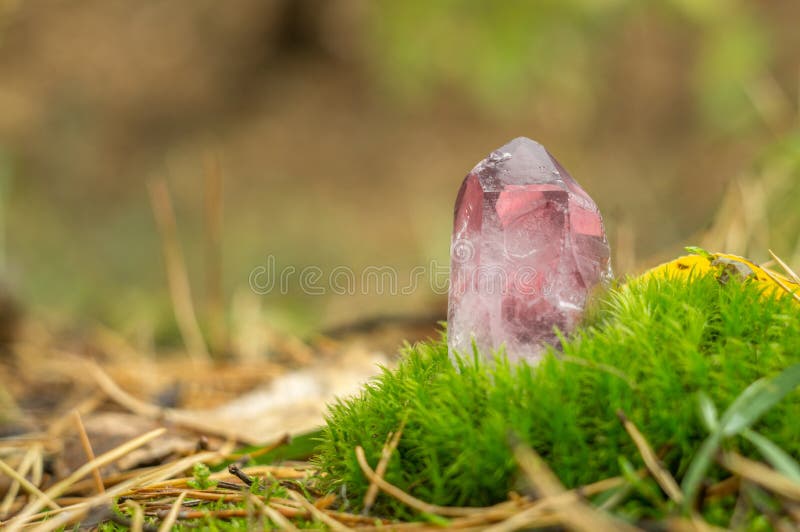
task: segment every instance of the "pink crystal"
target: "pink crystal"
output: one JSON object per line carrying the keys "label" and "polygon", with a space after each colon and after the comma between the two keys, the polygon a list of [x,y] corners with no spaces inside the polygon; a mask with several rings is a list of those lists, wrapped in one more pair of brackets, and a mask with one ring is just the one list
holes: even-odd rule
{"label": "pink crystal", "polygon": [[503,345],[510,360],[538,360],[546,344],[555,344],[558,340],[554,328],[568,334],[579,322],[588,297],[594,286],[611,278],[609,249],[599,209],[588,195],[541,144],[521,136],[493,152],[467,175],[457,196],[451,251],[451,276],[448,319],[448,340],[451,353],[471,354],[473,341],[484,356],[489,356]]}

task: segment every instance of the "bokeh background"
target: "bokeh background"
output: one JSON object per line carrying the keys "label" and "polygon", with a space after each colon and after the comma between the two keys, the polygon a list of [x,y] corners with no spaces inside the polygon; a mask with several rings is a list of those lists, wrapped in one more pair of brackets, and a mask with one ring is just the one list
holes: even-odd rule
{"label": "bokeh background", "polygon": [[[4,285],[26,311],[51,320],[109,326],[139,343],[180,344],[147,183],[165,179],[170,189],[195,305],[204,329],[215,312],[234,327],[244,320],[301,336],[376,316],[438,315],[445,303],[424,284],[411,295],[306,296],[294,282],[288,294],[255,295],[248,287],[249,274],[272,254],[280,266],[350,267],[391,266],[406,276],[417,265],[447,264],[453,201],[463,176],[491,150],[522,134],[543,142],[594,198],[604,214],[618,274],[633,273],[696,243],[765,260],[770,247],[794,265],[800,264],[800,55],[800,3],[794,0],[764,2],[708,0],[561,0],[488,2],[473,0],[240,0],[236,1],[8,0],[0,1],[0,263]],[[217,201],[225,212],[219,239],[211,222]],[[222,273],[213,256],[219,240]],[[222,175],[223,194],[212,184]]]}

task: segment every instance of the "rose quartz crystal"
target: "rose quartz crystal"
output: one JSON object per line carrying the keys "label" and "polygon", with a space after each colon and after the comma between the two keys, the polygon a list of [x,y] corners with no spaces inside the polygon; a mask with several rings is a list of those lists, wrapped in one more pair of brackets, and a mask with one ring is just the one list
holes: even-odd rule
{"label": "rose quartz crystal", "polygon": [[509,359],[536,362],[547,345],[558,341],[554,328],[568,334],[580,320],[589,294],[596,285],[611,278],[609,248],[599,210],[594,202],[541,144],[521,136],[493,152],[467,175],[457,196],[451,251],[451,273],[448,320],[448,339],[450,351],[471,355],[473,341],[485,357],[504,345]]}

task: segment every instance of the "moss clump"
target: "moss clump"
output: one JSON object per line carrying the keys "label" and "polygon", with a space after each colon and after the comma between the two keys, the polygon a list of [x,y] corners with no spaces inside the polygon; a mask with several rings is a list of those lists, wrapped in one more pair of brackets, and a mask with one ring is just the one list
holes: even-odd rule
{"label": "moss clump", "polygon": [[[622,461],[642,466],[638,452],[615,414],[621,408],[657,449],[666,449],[665,462],[679,483],[707,432],[700,421],[697,397],[701,390],[723,411],[753,380],[774,374],[800,359],[800,307],[789,298],[762,298],[756,284],[731,282],[724,286],[710,275],[692,280],[649,279],[630,283],[606,294],[586,326],[563,344],[563,357],[549,355],[534,369],[524,364],[511,366],[500,356],[491,366],[480,362],[478,356],[460,362],[457,370],[450,363],[444,341],[408,347],[397,370],[386,370],[356,397],[332,405],[317,460],[327,475],[330,490],[345,485],[348,499],[357,507],[368,485],[356,461],[354,447],[362,445],[371,464],[376,465],[387,434],[406,419],[405,430],[384,478],[425,501],[443,505],[485,505],[504,500],[515,486],[517,469],[507,439],[511,432],[537,450],[566,485],[572,487],[620,474]],[[800,394],[796,390],[772,409],[753,427],[794,457],[800,456],[800,428],[795,420],[800,409]],[[664,507],[638,503],[635,495],[621,511],[632,517],[657,517]],[[398,517],[407,511],[385,497],[376,509]],[[752,457],[757,454],[743,439],[734,438],[725,443]],[[734,501],[722,500],[717,507],[707,509],[706,515],[727,514]]]}

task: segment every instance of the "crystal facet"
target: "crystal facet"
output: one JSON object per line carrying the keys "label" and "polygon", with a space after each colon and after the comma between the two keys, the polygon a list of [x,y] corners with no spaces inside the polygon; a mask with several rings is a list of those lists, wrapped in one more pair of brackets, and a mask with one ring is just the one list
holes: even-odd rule
{"label": "crystal facet", "polygon": [[448,319],[448,339],[451,352],[470,354],[473,340],[485,357],[504,345],[510,360],[538,360],[545,344],[558,342],[554,328],[569,333],[580,320],[587,298],[594,287],[611,276],[608,244],[599,210],[588,195],[541,144],[521,136],[493,152],[467,175],[457,196],[451,250],[451,274]]}

